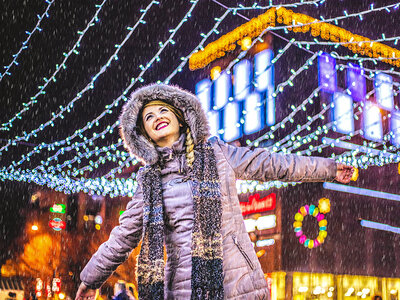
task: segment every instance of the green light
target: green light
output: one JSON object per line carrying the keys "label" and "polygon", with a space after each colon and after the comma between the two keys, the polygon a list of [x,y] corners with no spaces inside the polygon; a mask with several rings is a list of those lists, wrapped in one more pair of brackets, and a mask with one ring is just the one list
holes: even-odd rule
{"label": "green light", "polygon": [[55,213],[60,213],[64,214],[65,212],[65,208],[66,208],[65,204],[55,204],[50,208],[50,212]]}

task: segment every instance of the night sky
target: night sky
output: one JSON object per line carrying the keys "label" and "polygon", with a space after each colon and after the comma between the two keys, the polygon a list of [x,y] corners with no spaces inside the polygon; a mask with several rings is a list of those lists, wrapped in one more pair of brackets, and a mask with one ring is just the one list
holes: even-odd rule
{"label": "night sky", "polygon": [[[140,65],[145,66],[160,48],[159,43],[167,40],[170,34],[169,30],[176,27],[193,3],[189,1],[161,0],[159,5],[153,5],[145,17],[146,24],[140,24],[118,54],[118,60],[114,60],[106,71],[95,81],[94,88],[85,93],[75,104],[70,113],[65,113],[62,120],[56,119],[54,127],[50,126],[27,141],[19,143],[1,154],[1,168],[8,167],[13,160],[17,160],[41,142],[53,142],[67,137],[103,112],[106,106],[112,103],[141,71]],[[106,62],[129,32],[126,28],[135,24],[150,1],[115,1],[107,0],[101,9],[96,24],[90,28],[81,41],[78,54],[72,54],[66,63],[66,69],[59,72],[56,77],[56,82],[51,82],[45,90],[46,94],[38,96],[36,103],[15,122],[10,131],[0,131],[0,145],[4,146],[8,139],[37,128],[52,117],[52,112],[59,112],[59,107],[67,104],[83,89]],[[49,10],[49,17],[42,20],[39,32],[35,32],[17,60],[19,64],[11,67],[10,76],[6,76],[0,81],[1,123],[8,121],[38,92],[38,86],[45,84],[44,77],[49,78],[56,70],[56,65],[62,62],[65,56],[79,38],[78,30],[83,30],[94,15],[100,1],[55,1]],[[160,61],[155,63],[143,76],[143,83],[138,82],[131,90],[152,82],[165,79],[181,62],[180,58],[189,54],[201,40],[200,33],[207,33],[215,23],[214,18],[221,16],[226,11],[221,5],[211,0],[200,0],[191,16],[174,37],[175,44],[170,44],[160,55]],[[2,1],[0,12],[0,68],[9,64],[27,37],[26,31],[31,31],[48,5],[44,0]],[[33,184],[7,181],[0,183],[0,232],[3,242],[0,238],[0,253],[20,231],[19,212],[28,207],[30,196],[39,187]],[[358,17],[338,21],[338,26],[371,39],[400,36],[400,9],[393,13],[393,8],[389,14],[386,10],[365,15],[361,21]],[[345,9],[348,14],[368,10],[372,1],[328,0],[320,6],[306,5],[292,8],[295,12],[304,13],[316,18],[343,16]],[[311,55],[302,50],[292,49],[276,65],[276,82],[287,77],[291,68],[301,65]],[[193,91],[196,81],[207,76],[209,69],[191,72],[187,66],[170,81]],[[277,113],[278,121],[284,117],[291,105],[302,99],[294,95],[306,96],[307,92],[300,81],[290,95],[285,95],[286,100]],[[229,15],[220,27],[220,34],[211,36],[207,42],[213,41],[247,21],[238,15]],[[84,136],[88,137],[114,123],[120,112],[122,101],[112,112],[99,121],[99,126],[85,132]],[[44,151],[23,164],[21,168],[34,168],[42,160],[55,153]],[[118,141],[118,130],[95,142],[97,146],[109,145]],[[276,33],[287,39],[294,37],[301,40],[313,40],[309,34],[297,35],[278,30]],[[340,48],[313,46],[312,51],[324,50],[335,51],[343,55],[351,54],[346,48]],[[230,7],[240,4],[251,5],[251,1],[234,2],[221,0],[220,3]],[[243,16],[251,19],[264,11],[241,11]],[[276,50],[285,46],[286,41],[276,37],[273,42]],[[373,3],[378,7],[396,3],[396,1],[378,0]],[[368,63],[364,65],[374,68],[389,69],[389,65]],[[284,4],[298,2],[273,0],[273,4]],[[71,158],[75,153],[64,155],[63,159]],[[260,1],[259,5],[268,5],[270,1]],[[391,40],[387,45],[397,47]]]}

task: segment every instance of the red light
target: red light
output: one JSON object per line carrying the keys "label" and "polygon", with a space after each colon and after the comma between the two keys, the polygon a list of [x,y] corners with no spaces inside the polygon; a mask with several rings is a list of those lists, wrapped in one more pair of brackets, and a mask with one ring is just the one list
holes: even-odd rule
{"label": "red light", "polygon": [[249,197],[249,202],[241,202],[240,205],[242,212],[243,217],[245,215],[267,211],[275,209],[276,203],[276,194],[272,193],[261,199],[260,200],[260,196],[258,193]]}

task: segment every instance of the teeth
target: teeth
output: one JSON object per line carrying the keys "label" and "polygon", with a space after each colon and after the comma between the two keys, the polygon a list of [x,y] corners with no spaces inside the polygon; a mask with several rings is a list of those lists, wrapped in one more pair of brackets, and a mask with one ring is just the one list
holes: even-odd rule
{"label": "teeth", "polygon": [[163,122],[159,123],[156,127],[156,130],[158,130],[161,126],[165,125],[169,125],[165,122]]}

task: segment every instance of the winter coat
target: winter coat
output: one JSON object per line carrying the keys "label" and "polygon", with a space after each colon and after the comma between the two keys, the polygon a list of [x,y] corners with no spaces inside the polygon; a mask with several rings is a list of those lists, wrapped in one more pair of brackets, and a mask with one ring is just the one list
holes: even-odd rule
{"label": "winter coat", "polygon": [[[229,145],[214,137],[209,140],[214,150],[220,182],[222,210],[221,232],[223,241],[223,257],[224,291],[226,299],[269,299],[269,293],[262,269],[250,240],[243,221],[236,188],[236,179],[267,181],[271,180],[292,181],[331,181],[336,175],[336,164],[333,160],[313,157],[301,157],[294,155],[284,155],[272,153],[264,149],[251,149]],[[145,161],[155,161],[163,156],[165,164],[161,172],[165,215],[165,242],[167,254],[164,282],[164,299],[190,299],[191,292],[191,238],[193,222],[193,205],[191,181],[187,171],[183,146],[183,136],[170,148],[154,148],[157,158],[150,155]],[[143,204],[140,171],[138,177],[139,187],[132,200],[128,203],[126,211],[120,216],[120,225],[112,230],[109,240],[102,244],[81,273],[81,281],[91,288],[98,288],[122,262],[126,260],[131,250],[137,246],[142,237],[143,215]],[[173,106],[185,105],[184,114],[195,140],[199,140],[208,133],[208,129],[205,117],[197,118],[190,115],[192,102],[198,100],[192,95],[180,90],[176,92],[169,87],[161,86],[159,95],[153,89],[145,96],[172,99]],[[138,112],[142,104],[140,101],[144,94],[134,95],[134,109]],[[136,123],[136,119],[123,119],[124,111],[122,117],[122,125]],[[127,136],[123,135],[130,150],[136,149]],[[122,130],[131,134],[133,129],[126,125]],[[196,130],[200,128],[207,130],[205,134]],[[142,151],[141,159],[149,153]],[[132,107],[125,108],[125,112],[130,110],[132,115]],[[181,103],[176,103],[176,98],[182,99]],[[194,98],[188,100],[187,94]],[[135,144],[138,137],[133,137]]]}

